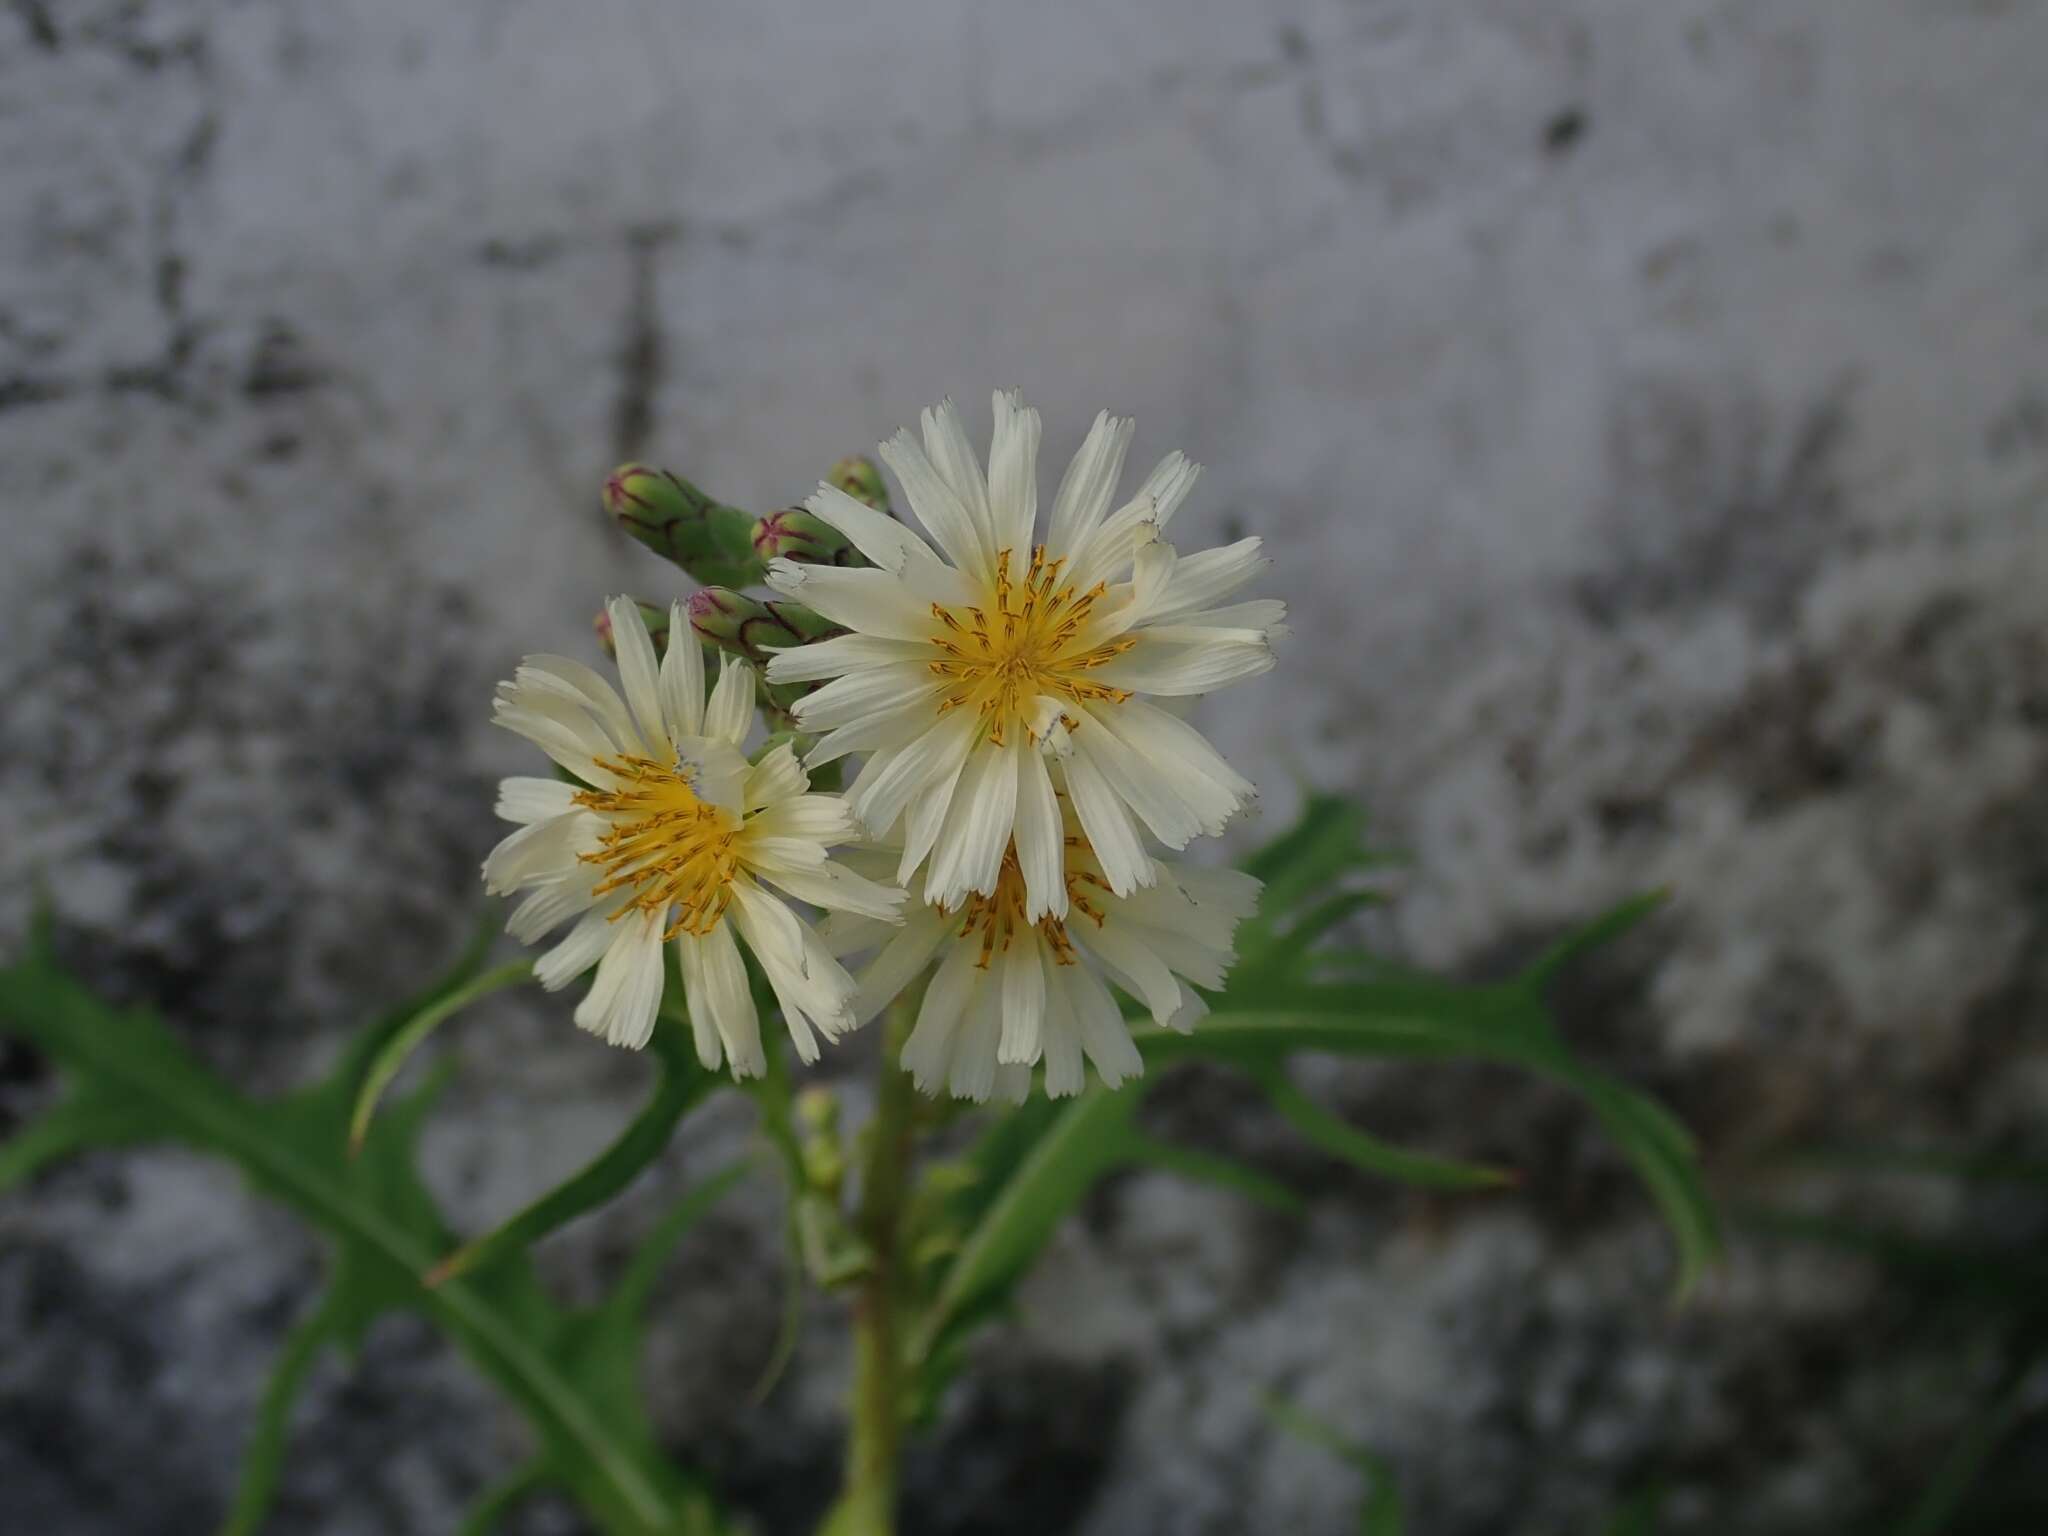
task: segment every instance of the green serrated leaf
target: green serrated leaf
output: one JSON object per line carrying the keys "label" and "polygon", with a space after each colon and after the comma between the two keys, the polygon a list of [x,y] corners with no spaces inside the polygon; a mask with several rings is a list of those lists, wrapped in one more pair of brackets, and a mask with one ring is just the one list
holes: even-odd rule
{"label": "green serrated leaf", "polygon": [[702,1482],[661,1455],[637,1394],[630,1331],[605,1316],[565,1311],[548,1296],[523,1258],[431,1290],[420,1278],[447,1243],[446,1226],[413,1168],[413,1148],[433,1086],[399,1102],[373,1122],[358,1157],[347,1155],[347,1127],[372,1050],[346,1052],[340,1068],[312,1087],[273,1101],[248,1100],[211,1076],[148,1014],[110,1010],[74,981],[43,962],[0,970],[0,1027],[44,1050],[71,1079],[81,1101],[125,1111],[155,1139],[169,1140],[234,1161],[256,1187],[323,1229],[334,1245],[330,1286],[321,1308],[338,1340],[356,1337],[377,1314],[399,1309],[423,1312],[435,1321],[532,1420],[550,1477],[573,1493],[608,1536],[685,1536],[717,1530],[717,1516]]}
{"label": "green serrated leaf", "polygon": [[986,1144],[990,1162],[1009,1171],[972,1186],[976,1193],[989,1192],[923,1318],[911,1355],[915,1360],[929,1360],[951,1328],[1000,1299],[1049,1239],[1056,1226],[1104,1173],[1130,1160],[1139,1146],[1130,1126],[1140,1095],[1110,1092],[1098,1086],[1073,1099],[1030,1103],[999,1123]]}
{"label": "green serrated leaf", "polygon": [[[1699,1175],[1691,1138],[1663,1108],[1637,1091],[1576,1061],[1556,1033],[1541,988],[1570,959],[1643,917],[1655,899],[1627,903],[1563,942],[1518,981],[1500,986],[1456,986],[1346,947],[1312,948],[1370,896],[1329,889],[1377,861],[1364,842],[1364,816],[1346,800],[1317,796],[1295,827],[1242,865],[1266,883],[1259,912],[1239,929],[1240,964],[1228,990],[1210,997],[1211,1012],[1186,1036],[1134,1018],[1131,1033],[1149,1067],[1146,1079],[1112,1096],[1099,1088],[1065,1105],[1037,1099],[996,1121],[969,1159],[972,1183],[947,1197],[919,1199],[913,1237],[954,1258],[939,1265],[920,1326],[918,1355],[938,1378],[970,1326],[1004,1306],[1009,1289],[1061,1219],[1100,1176],[1139,1160],[1230,1183],[1252,1197],[1283,1201],[1290,1196],[1250,1170],[1147,1142],[1132,1126],[1136,1105],[1168,1067],[1192,1059],[1232,1064],[1262,1081],[1278,1108],[1314,1145],[1370,1171],[1439,1187],[1466,1188],[1512,1181],[1511,1173],[1392,1148],[1334,1117],[1293,1088],[1282,1068],[1293,1053],[1491,1061],[1542,1074],[1579,1094],[1641,1178],[1667,1220],[1677,1249],[1676,1293],[1686,1296],[1719,1250],[1718,1222]],[[1326,980],[1305,979],[1310,963]]]}
{"label": "green serrated leaf", "polygon": [[1277,1111],[1313,1146],[1363,1171],[1423,1187],[1458,1190],[1496,1188],[1519,1181],[1514,1171],[1414,1152],[1393,1146],[1339,1119],[1303,1093],[1277,1064],[1258,1067],[1251,1073]]}
{"label": "green serrated leaf", "polygon": [[615,1287],[607,1305],[621,1323],[630,1326],[642,1316],[661,1271],[679,1241],[753,1170],[750,1162],[740,1161],[723,1168],[683,1195],[642,1240],[627,1269]]}
{"label": "green serrated leaf", "polygon": [[1246,968],[1246,972],[1267,972],[1290,977],[1307,962],[1316,943],[1353,915],[1384,902],[1383,894],[1375,891],[1343,891],[1316,904],[1288,925],[1285,931],[1267,945]]}
{"label": "green serrated leaf", "polygon": [[1720,1250],[1718,1219],[1700,1178],[1689,1137],[1668,1112],[1641,1093],[1576,1062],[1560,1044],[1535,994],[1518,986],[1462,989],[1431,982],[1333,984],[1292,988],[1270,1008],[1244,1008],[1227,992],[1192,1036],[1139,1025],[1132,1033],[1148,1063],[1207,1058],[1254,1069],[1276,1063],[1293,1051],[1418,1058],[1464,1058],[1504,1063],[1544,1075],[1579,1094],[1646,1185],[1666,1219],[1679,1254],[1674,1293],[1681,1299],[1691,1291]]}
{"label": "green serrated leaf", "polygon": [[495,911],[481,918],[455,960],[418,993],[387,1010],[348,1042],[331,1076],[360,1083],[371,1061],[391,1037],[424,1010],[480,975],[501,931]]}
{"label": "green serrated leaf", "polygon": [[427,1276],[428,1285],[438,1285],[455,1276],[480,1270],[524,1250],[574,1219],[601,1206],[627,1188],[667,1147],[680,1120],[720,1082],[690,1062],[662,1061],[656,1087],[645,1106],[612,1143],[574,1175],[547,1191],[490,1233],[472,1240],[443,1259]]}
{"label": "green serrated leaf", "polygon": [[1549,948],[1525,973],[1524,982],[1539,993],[1567,966],[1594,949],[1611,943],[1642,922],[1669,900],[1669,891],[1657,890],[1631,897],[1576,930]]}
{"label": "green serrated leaf", "polygon": [[411,1057],[439,1026],[470,1004],[491,993],[532,978],[532,962],[517,961],[471,979],[433,998],[394,1030],[379,1044],[362,1075],[350,1121],[349,1138],[351,1149],[360,1149],[380,1099]]}
{"label": "green serrated leaf", "polygon": [[1270,888],[1292,886],[1308,893],[1359,866],[1366,858],[1363,841],[1366,816],[1357,803],[1345,796],[1318,794],[1309,796],[1294,826],[1244,859],[1241,866]]}
{"label": "green serrated leaf", "polygon": [[147,1140],[154,1128],[137,1120],[128,1107],[118,1102],[97,1102],[88,1096],[78,1095],[51,1108],[0,1147],[0,1192],[30,1177],[45,1166],[89,1148],[106,1147]]}
{"label": "green serrated leaf", "polygon": [[256,1423],[243,1459],[239,1485],[220,1536],[254,1536],[261,1530],[274,1497],[288,1445],[290,1416],[310,1371],[324,1349],[336,1340],[341,1326],[338,1311],[329,1301],[317,1307],[291,1331],[279,1353],[258,1408]]}
{"label": "green serrated leaf", "polygon": [[1288,1186],[1239,1161],[1200,1150],[1144,1138],[1136,1138],[1130,1153],[1130,1162],[1231,1191],[1269,1209],[1286,1214],[1299,1214],[1306,1206],[1301,1197]]}

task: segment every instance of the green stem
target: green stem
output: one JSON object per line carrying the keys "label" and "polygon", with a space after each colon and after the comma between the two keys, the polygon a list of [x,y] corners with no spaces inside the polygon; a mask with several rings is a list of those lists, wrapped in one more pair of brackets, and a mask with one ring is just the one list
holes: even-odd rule
{"label": "green stem", "polygon": [[907,996],[892,1006],[886,1018],[874,1114],[867,1138],[856,1229],[872,1254],[872,1263],[856,1291],[853,1308],[854,1362],[850,1428],[844,1489],[821,1528],[821,1536],[891,1536],[895,1529],[900,1444],[904,1418],[904,1346],[901,1329],[904,1299],[901,1234],[917,1104],[914,1086],[897,1061],[915,1016],[915,999]]}

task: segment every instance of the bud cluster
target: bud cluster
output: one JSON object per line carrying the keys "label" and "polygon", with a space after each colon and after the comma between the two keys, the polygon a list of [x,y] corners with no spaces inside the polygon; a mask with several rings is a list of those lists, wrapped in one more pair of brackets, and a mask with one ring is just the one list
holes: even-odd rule
{"label": "bud cluster", "polygon": [[[779,558],[801,563],[855,568],[869,564],[844,534],[802,507],[783,508],[760,518],[718,501],[673,471],[630,462],[609,473],[601,498],[606,512],[635,539],[679,566],[703,585],[687,604],[690,626],[705,647],[744,658],[763,676],[771,652],[842,634],[843,630],[803,605],[783,599],[757,599],[738,589],[762,582],[769,561]],[[888,512],[888,493],[879,468],[865,457],[851,456],[832,465],[826,482],[878,510]],[[757,694],[773,725],[789,726],[789,708],[816,684],[771,687],[762,680]],[[670,640],[668,609],[640,601],[635,605],[661,656]],[[598,637],[608,655],[617,654],[609,613],[595,618]]]}
{"label": "bud cluster", "polygon": [[717,502],[676,473],[632,462],[615,469],[605,480],[602,495],[605,510],[635,539],[686,570],[701,582],[743,586],[760,581],[766,568],[751,547],[755,519],[743,511]]}

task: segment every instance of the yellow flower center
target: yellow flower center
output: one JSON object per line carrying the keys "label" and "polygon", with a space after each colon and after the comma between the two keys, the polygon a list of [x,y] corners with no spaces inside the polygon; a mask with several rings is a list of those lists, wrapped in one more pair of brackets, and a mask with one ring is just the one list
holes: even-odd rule
{"label": "yellow flower center", "polygon": [[[964,907],[964,921],[958,936],[967,938],[979,933],[981,952],[975,966],[987,970],[996,952],[1006,952],[1019,932],[1035,927],[1061,966],[1075,964],[1075,954],[1065,921],[1047,914],[1034,925],[1024,921],[1026,888],[1013,840],[1004,854],[995,891],[990,894],[971,893]],[[1104,920],[1103,910],[1091,900],[1086,888],[1108,891],[1108,884],[1098,873],[1074,869],[1074,850],[1081,848],[1084,840],[1074,835],[1065,839],[1068,850],[1064,876],[1070,911],[1086,915],[1100,927]]]}
{"label": "yellow flower center", "polygon": [[[1084,701],[1125,702],[1131,692],[1086,679],[1085,674],[1130,649],[1137,641],[1127,636],[1092,644],[1088,634],[1094,609],[1107,590],[1102,581],[1083,591],[1059,581],[1065,559],[1047,560],[1043,545],[1036,547],[1021,585],[1010,578],[1011,550],[998,554],[994,600],[990,607],[950,608],[934,603],[931,610],[947,632],[931,640],[942,656],[927,665],[948,684],[939,697],[938,714],[973,704],[987,727],[990,741],[1002,746],[1013,723],[1026,730],[1041,695],[1079,704]],[[1069,729],[1079,723],[1067,715]]]}
{"label": "yellow flower center", "polygon": [[634,911],[672,917],[664,939],[685,931],[701,935],[713,929],[731,901],[731,883],[739,867],[735,846],[740,829],[739,817],[698,797],[680,764],[633,756],[598,762],[621,781],[615,789],[579,791],[573,802],[599,813],[610,822],[598,849],[581,855],[582,860],[600,866],[605,876],[592,892],[595,897],[617,890],[632,890],[631,899],[613,919]]}

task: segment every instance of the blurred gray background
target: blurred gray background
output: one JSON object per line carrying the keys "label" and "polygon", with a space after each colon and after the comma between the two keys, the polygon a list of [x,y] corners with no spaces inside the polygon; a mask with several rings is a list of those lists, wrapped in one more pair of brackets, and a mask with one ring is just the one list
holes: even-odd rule
{"label": "blurred gray background", "polygon": [[[19,941],[40,876],[71,956],[109,993],[158,1005],[210,1060],[256,1086],[291,1082],[454,948],[478,913],[492,778],[530,758],[486,723],[491,684],[527,649],[593,653],[588,616],[615,589],[665,600],[681,583],[603,522],[594,491],[611,462],[643,454],[764,511],[950,392],[985,431],[989,388],[1018,385],[1045,412],[1049,476],[1101,406],[1138,417],[1137,463],[1179,446],[1206,464],[1188,542],[1264,534],[1297,635],[1278,672],[1204,704],[1202,722],[1266,791],[1265,831],[1281,828],[1306,785],[1361,793],[1407,865],[1383,937],[1425,964],[1483,976],[1619,896],[1668,885],[1668,913],[1587,970],[1565,1001],[1572,1039],[1678,1106],[1731,1199],[1773,1192],[1778,1150],[1836,1138],[2040,1153],[2048,1101],[2048,619],[2048,7],[2019,0],[1427,0],[979,3],[9,0],[0,30],[0,948]],[[1358,1066],[1310,1073],[1318,1091],[1375,1130],[1525,1168],[1512,1196],[1432,1201],[1339,1174],[1224,1078],[1193,1077],[1161,1094],[1162,1114],[1317,1191],[1305,1222],[1151,1175],[1114,1184],[1069,1228],[909,1473],[913,1532],[1322,1533],[1352,1528],[1356,1475],[1272,1429],[1255,1398],[1272,1384],[1396,1460],[1419,1533],[1589,1531],[1629,1493],[1662,1483],[1672,1531],[1843,1531],[1882,1514],[1922,1481],[2025,1341],[1991,1308],[1934,1323],[1882,1265],[1744,1236],[1701,1300],[1674,1315],[1658,1221],[1575,1105],[1504,1074]],[[271,1348],[318,1274],[313,1242],[212,1163],[151,1152],[59,1169],[0,1203],[0,1525],[56,1536],[174,1536],[218,1521]],[[770,1401],[746,1402],[776,1330],[777,1212],[763,1185],[690,1243],[661,1302],[649,1379],[662,1432],[778,1532],[801,1530],[832,1487],[842,1361],[826,1308]],[[520,1426],[432,1335],[393,1324],[308,1394],[277,1531],[439,1534],[516,1453]],[[429,1141],[433,1177],[465,1225],[500,1217],[602,1144],[645,1083],[644,1066],[577,1035],[561,1006],[505,1002],[449,1031],[464,1064]],[[737,1106],[695,1119],[653,1187],[550,1245],[549,1274],[587,1295],[675,1185],[746,1136]],[[2041,1213],[1917,1181],[1885,1189],[1875,1210],[1945,1237],[2041,1232]],[[0,1131],[51,1096],[40,1064],[0,1054]],[[2041,1496],[2038,1426],[1991,1468],[2004,1497]],[[575,1530],[560,1508],[519,1529]]]}

